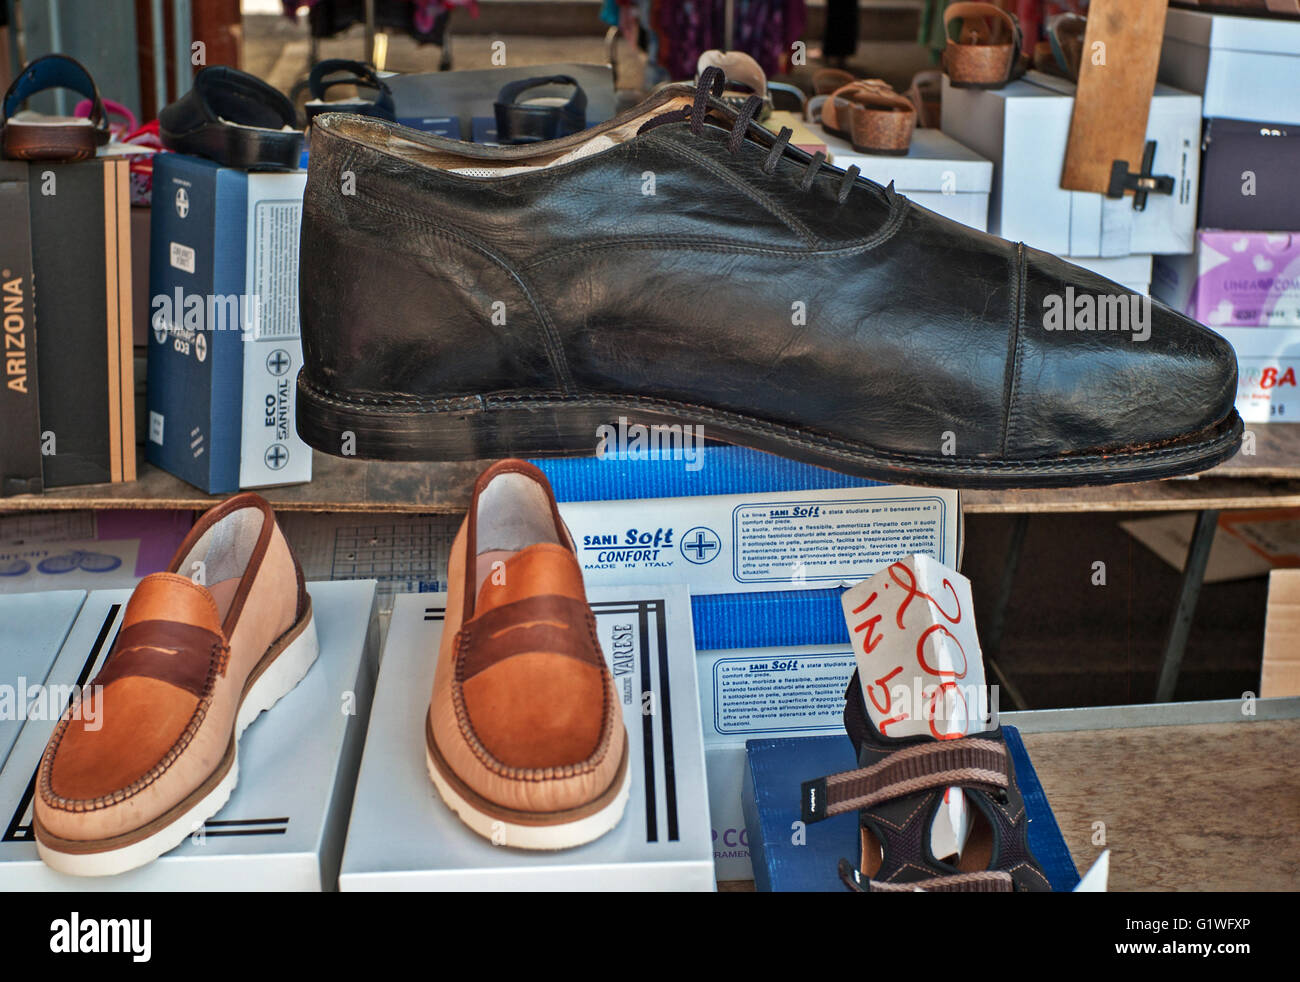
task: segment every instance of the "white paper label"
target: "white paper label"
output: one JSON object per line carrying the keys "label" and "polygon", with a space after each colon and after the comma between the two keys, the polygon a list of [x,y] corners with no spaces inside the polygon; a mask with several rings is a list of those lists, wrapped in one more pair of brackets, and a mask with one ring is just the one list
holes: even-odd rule
{"label": "white paper label", "polygon": [[[986,729],[987,698],[981,653],[975,627],[970,584],[966,578],[921,553],[893,563],[840,597],[859,670],[866,711],[877,731],[892,738],[925,735],[938,739],[951,739]],[[934,856],[959,855],[970,829],[971,818],[961,789],[949,788],[931,830]]]}
{"label": "white paper label", "polygon": [[170,265],[175,268],[191,274],[195,273],[196,259],[196,254],[194,249],[179,243],[170,242]]}

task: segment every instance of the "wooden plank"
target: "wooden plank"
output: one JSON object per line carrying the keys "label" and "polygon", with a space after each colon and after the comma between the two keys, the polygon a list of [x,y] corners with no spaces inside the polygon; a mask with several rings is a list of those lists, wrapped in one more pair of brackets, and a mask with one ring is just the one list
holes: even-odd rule
{"label": "wooden plank", "polygon": [[[1168,0],[1093,0],[1089,6],[1083,54],[1061,183],[1063,189],[1105,193],[1110,183],[1112,165],[1115,160],[1127,161],[1128,171],[1136,174],[1141,168],[1151,97],[1154,90]],[[1104,53],[1104,64],[1097,64],[1093,52]]]}
{"label": "wooden plank", "polygon": [[1300,730],[1300,720],[1024,734],[1023,739],[1080,873],[1090,866],[1103,847],[1094,845],[1095,823],[1104,822],[1106,845],[1111,849],[1110,886],[1113,891],[1292,891],[1300,880],[1300,773],[1292,764]]}
{"label": "wooden plank", "polygon": [[[365,462],[317,454],[314,458],[314,480],[308,484],[258,490],[278,510],[295,511],[422,513],[461,513],[467,505],[473,480],[488,462],[430,463]],[[1289,479],[1233,477],[1218,471],[1197,479],[1160,481],[1107,487],[1038,490],[970,491],[962,493],[963,511],[973,514],[1068,513],[1142,511],[1183,511],[1207,508],[1223,510],[1300,507],[1300,477]],[[208,495],[152,465],[140,464],[138,481],[64,488],[40,494],[0,498],[0,513],[46,510],[103,509],[206,509],[222,498]]]}

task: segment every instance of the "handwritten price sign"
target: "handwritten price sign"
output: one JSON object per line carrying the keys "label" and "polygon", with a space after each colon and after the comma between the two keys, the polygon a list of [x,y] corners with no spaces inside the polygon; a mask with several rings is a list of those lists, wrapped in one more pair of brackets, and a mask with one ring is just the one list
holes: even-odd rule
{"label": "handwritten price sign", "polygon": [[[936,739],[953,739],[986,729],[987,701],[982,656],[975,628],[969,580],[927,556],[916,554],[894,563],[844,593],[841,600],[859,671],[866,711],[879,733],[892,738],[927,735]],[[960,789],[949,788],[945,796],[946,807],[936,815],[931,844],[937,856],[959,852],[969,830],[970,821]]]}

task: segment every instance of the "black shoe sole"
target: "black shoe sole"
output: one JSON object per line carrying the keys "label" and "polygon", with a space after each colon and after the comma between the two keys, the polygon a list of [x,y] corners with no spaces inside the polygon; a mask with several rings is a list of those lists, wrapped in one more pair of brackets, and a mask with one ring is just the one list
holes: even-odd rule
{"label": "black shoe sole", "polygon": [[371,460],[416,461],[449,461],[593,454],[599,441],[598,428],[626,420],[628,425],[703,425],[705,438],[748,447],[852,475],[891,483],[958,488],[1037,488],[1103,485],[1160,479],[1201,471],[1232,457],[1240,445],[1244,425],[1235,410],[1212,429],[1158,446],[1030,460],[908,456],[727,412],[643,397],[593,396],[566,397],[555,393],[511,393],[436,399],[347,398],[321,390],[298,376],[297,430],[310,446],[332,455]]}

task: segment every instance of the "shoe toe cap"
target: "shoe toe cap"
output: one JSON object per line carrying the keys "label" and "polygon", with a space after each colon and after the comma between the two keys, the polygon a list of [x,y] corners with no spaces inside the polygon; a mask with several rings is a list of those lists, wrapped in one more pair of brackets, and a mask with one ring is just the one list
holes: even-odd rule
{"label": "shoe toe cap", "polygon": [[1152,298],[1131,292],[1097,275],[1046,256],[1031,258],[1027,265],[1024,310],[1011,367],[1006,448],[1007,456],[1025,458],[1054,454],[1148,449],[1209,432],[1232,415],[1237,387],[1236,357],[1227,340]]}

